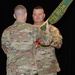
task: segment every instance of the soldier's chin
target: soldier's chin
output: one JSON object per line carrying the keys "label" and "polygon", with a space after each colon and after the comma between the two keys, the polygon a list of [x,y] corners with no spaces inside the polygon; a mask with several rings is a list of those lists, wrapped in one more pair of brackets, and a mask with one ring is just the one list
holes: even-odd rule
{"label": "soldier's chin", "polygon": [[39,20],[35,21],[38,22],[42,22]]}
{"label": "soldier's chin", "polygon": [[36,21],[40,21],[42,19],[36,19]]}

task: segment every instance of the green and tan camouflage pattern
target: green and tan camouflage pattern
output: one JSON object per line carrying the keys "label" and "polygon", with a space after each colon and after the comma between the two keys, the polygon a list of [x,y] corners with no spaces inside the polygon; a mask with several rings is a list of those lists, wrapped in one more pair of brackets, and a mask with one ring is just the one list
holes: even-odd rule
{"label": "green and tan camouflage pattern", "polygon": [[[49,74],[50,75],[52,73],[56,73],[60,71],[61,70],[57,59],[56,56],[55,52],[55,48],[59,48],[57,49],[61,48],[62,44],[63,37],[62,36],[59,31],[55,26],[51,25],[50,32],[50,36],[52,40],[50,44],[50,46],[44,46],[44,47],[40,45],[36,48],[36,62],[38,70],[38,74],[39,73],[38,75],[46,75]],[[52,74],[55,75],[57,74]]]}
{"label": "green and tan camouflage pattern", "polygon": [[39,28],[38,30],[35,26],[34,28],[31,24],[21,22],[15,21],[15,23],[4,30],[3,34],[2,35],[1,40],[2,48],[5,53],[7,56],[7,66],[6,71],[7,69],[7,75],[32,75],[36,73],[37,73],[37,68],[35,58],[35,52],[36,54],[35,50],[36,48],[35,44],[35,41],[38,40],[41,44],[48,45],[50,44],[50,40],[49,42],[50,38],[46,35],[46,33],[39,31]]}

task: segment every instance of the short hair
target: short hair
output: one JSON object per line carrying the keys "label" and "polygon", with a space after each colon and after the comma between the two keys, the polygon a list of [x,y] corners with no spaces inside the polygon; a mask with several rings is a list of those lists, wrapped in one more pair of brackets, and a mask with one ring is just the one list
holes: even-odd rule
{"label": "short hair", "polygon": [[18,15],[17,11],[18,13],[19,11],[19,15],[20,15],[24,13],[25,12],[27,12],[27,10],[25,6],[21,5],[17,5],[14,9],[14,14],[17,15]]}
{"label": "short hair", "polygon": [[34,9],[43,9],[44,10],[42,6],[38,6],[34,7]]}
{"label": "short hair", "polygon": [[44,8],[41,6],[37,6],[33,8],[33,10],[36,9],[42,9],[44,13]]}

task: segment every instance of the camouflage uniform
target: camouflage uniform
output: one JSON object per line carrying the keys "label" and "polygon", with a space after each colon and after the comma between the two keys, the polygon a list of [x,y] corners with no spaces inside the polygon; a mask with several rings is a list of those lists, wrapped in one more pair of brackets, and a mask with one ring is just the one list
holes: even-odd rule
{"label": "camouflage uniform", "polygon": [[51,24],[50,33],[50,38],[52,39],[50,45],[51,46],[46,47],[48,46],[44,46],[44,47],[40,45],[37,46],[36,51],[36,62],[38,70],[38,75],[57,75],[57,72],[61,71],[60,70],[59,64],[56,58],[55,52],[55,48],[60,48],[62,44],[62,37],[58,29],[52,25]]}
{"label": "camouflage uniform", "polygon": [[34,27],[30,24],[22,22],[15,21],[15,23],[7,28],[8,29],[5,29],[2,35],[1,42],[2,40],[2,48],[5,53],[7,56],[7,75],[33,75],[37,73],[37,68],[35,62],[36,64],[35,57],[35,41],[38,40],[41,44],[45,44],[47,45],[51,42],[48,40],[50,40],[46,34],[47,33],[40,34],[43,32],[41,32],[35,27]]}

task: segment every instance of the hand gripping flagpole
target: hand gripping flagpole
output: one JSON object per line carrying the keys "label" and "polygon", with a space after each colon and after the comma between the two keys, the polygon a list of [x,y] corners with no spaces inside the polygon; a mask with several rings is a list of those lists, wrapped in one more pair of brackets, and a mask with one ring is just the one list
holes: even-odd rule
{"label": "hand gripping flagpole", "polygon": [[69,6],[72,2],[74,0],[62,0],[61,2],[53,12],[46,21],[42,24],[40,28],[42,29],[40,30],[45,30],[46,28],[46,24],[48,21],[49,26],[50,24],[54,24],[60,20],[61,18],[65,13]]}

